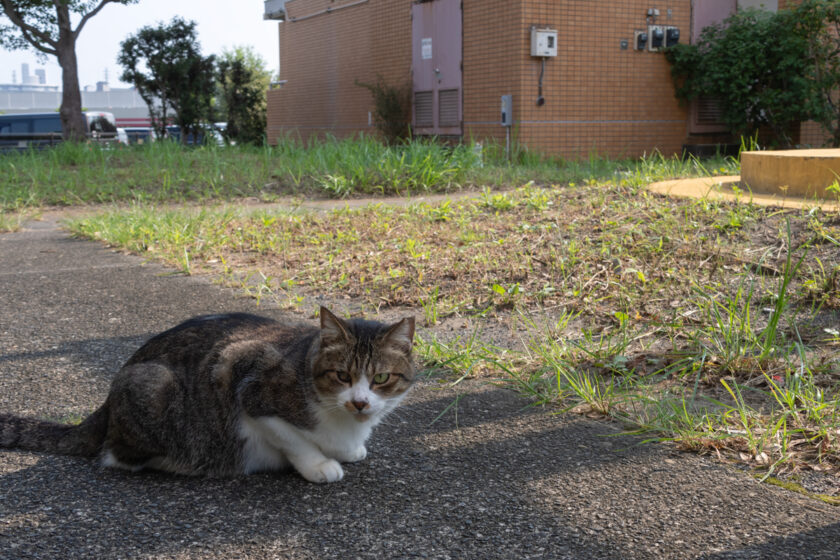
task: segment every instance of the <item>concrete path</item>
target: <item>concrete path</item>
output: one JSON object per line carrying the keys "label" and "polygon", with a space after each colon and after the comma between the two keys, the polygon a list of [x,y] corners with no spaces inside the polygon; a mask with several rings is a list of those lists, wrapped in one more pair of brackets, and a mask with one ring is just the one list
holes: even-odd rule
{"label": "concrete path", "polygon": [[[131,474],[103,469],[90,460],[0,450],[0,558],[479,558],[619,558],[840,558],[840,510],[755,481],[744,474],[700,457],[616,435],[615,425],[525,407],[526,402],[510,392],[478,383],[446,388],[428,380],[419,385],[405,406],[373,434],[368,460],[347,467],[344,481],[324,486],[309,484],[296,475],[259,475],[229,480],[185,478],[152,473]],[[63,418],[86,414],[101,403],[116,368],[149,336],[195,314],[231,310],[256,310],[254,303],[200,279],[186,278],[88,242],[69,239],[51,222],[36,222],[22,232],[0,235],[0,411]],[[433,422],[457,398],[457,404]],[[276,317],[280,312],[257,310]]]}

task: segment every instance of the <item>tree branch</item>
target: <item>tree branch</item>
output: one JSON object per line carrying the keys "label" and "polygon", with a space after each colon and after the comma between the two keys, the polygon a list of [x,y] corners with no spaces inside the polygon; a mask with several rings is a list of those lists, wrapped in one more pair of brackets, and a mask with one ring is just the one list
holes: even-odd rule
{"label": "tree branch", "polygon": [[3,11],[13,24],[20,29],[24,39],[35,48],[47,54],[53,55],[57,55],[57,42],[50,37],[49,34],[25,22],[23,18],[14,8],[9,0],[0,0]]}
{"label": "tree branch", "polygon": [[118,0],[101,0],[101,2],[92,10],[83,16],[76,28],[73,32],[74,39],[78,38],[80,32],[89,19],[95,16],[106,4],[115,2]]}
{"label": "tree branch", "polygon": [[[30,35],[29,31],[23,28],[19,28],[25,40],[29,43],[36,49],[46,54],[53,56],[58,56],[58,52],[56,48],[47,47],[37,42],[35,38]],[[50,45],[54,44],[51,40]]]}

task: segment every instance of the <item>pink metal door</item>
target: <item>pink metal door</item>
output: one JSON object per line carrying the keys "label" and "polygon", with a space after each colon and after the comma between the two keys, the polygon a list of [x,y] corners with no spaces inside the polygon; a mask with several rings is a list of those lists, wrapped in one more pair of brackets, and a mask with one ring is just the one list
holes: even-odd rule
{"label": "pink metal door", "polygon": [[461,0],[416,0],[412,5],[412,53],[413,75],[413,124],[415,134],[452,135],[462,135],[462,17]]}
{"label": "pink metal door", "polygon": [[737,0],[693,0],[692,4],[691,21],[691,42],[695,43],[703,29],[708,26],[722,21],[737,11]]}

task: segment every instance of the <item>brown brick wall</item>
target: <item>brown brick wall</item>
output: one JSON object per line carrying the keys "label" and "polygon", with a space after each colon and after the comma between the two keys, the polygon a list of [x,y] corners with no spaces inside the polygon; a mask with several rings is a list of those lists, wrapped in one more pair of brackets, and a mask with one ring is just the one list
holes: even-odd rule
{"label": "brown brick wall", "polygon": [[801,123],[799,142],[801,145],[816,148],[827,146],[830,139],[830,136],[820,124],[814,121],[810,121]]}
{"label": "brown brick wall", "polygon": [[[393,83],[409,79],[410,57],[410,21],[408,17],[410,0],[374,0],[341,9],[342,5],[353,4],[355,0],[334,1],[326,0],[292,0],[286,4],[288,20],[279,24],[281,62],[279,79],[288,81],[283,87],[269,92],[267,133],[270,143],[285,134],[298,135],[304,139],[329,133],[340,137],[370,130],[368,113],[372,108],[370,92],[355,84],[356,80],[368,83],[375,82],[377,73]],[[335,11],[310,17],[328,7]]]}
{"label": "brown brick wall", "polygon": [[[623,0],[619,2],[598,2],[576,1],[550,3],[528,0],[523,18],[521,60],[523,74],[519,116],[519,139],[526,145],[565,155],[583,155],[593,152],[617,156],[636,156],[658,149],[667,154],[680,151],[686,132],[687,113],[675,99],[669,73],[669,66],[661,53],[633,50],[634,29],[647,29],[645,14],[651,3],[638,0]],[[543,87],[546,103],[542,107],[536,106],[540,61],[529,56],[529,29],[533,24],[558,29],[558,58],[547,59]],[[680,27],[684,42],[688,33],[690,1],[677,0],[657,6],[661,15],[655,23]],[[622,38],[629,42],[626,51],[619,48]]]}
{"label": "brown brick wall", "polygon": [[[661,53],[633,51],[633,30],[646,28],[645,13],[651,3],[637,0],[548,2],[541,0],[514,2],[479,0],[464,0],[464,120],[466,136],[478,138],[489,135],[500,141],[504,138],[504,127],[491,125],[499,120],[500,96],[509,93],[514,95],[515,138],[530,149],[571,156],[596,152],[613,156],[638,155],[657,149],[670,153],[680,151],[686,135],[686,111],[674,98],[668,65]],[[558,30],[558,57],[547,59],[543,83],[544,106],[536,106],[541,61],[530,56],[530,29],[532,25]],[[657,24],[679,26],[686,41],[690,12],[690,0],[676,0],[659,7],[661,14]],[[620,50],[621,39],[628,40],[628,50]]]}
{"label": "brown brick wall", "polygon": [[[662,54],[633,50],[633,29],[646,29],[645,12],[652,4],[639,0],[519,0],[463,0],[463,99],[464,135],[466,139],[493,139],[503,144],[505,131],[499,124],[501,94],[514,95],[514,138],[530,149],[567,156],[585,155],[593,152],[614,156],[635,156],[658,149],[666,153],[679,152],[686,135],[686,111],[674,98],[668,66]],[[328,131],[339,136],[372,130],[368,125],[368,112],[373,110],[369,92],[354,85],[354,80],[374,80],[377,72],[394,84],[410,79],[411,53],[410,0],[370,0],[364,4],[298,21],[280,23],[281,80],[289,80],[285,86],[269,93],[268,140],[293,131],[305,138]],[[535,106],[540,61],[530,56],[530,25],[558,29],[559,57],[547,59],[543,87],[545,106]],[[690,0],[673,0],[657,6],[661,14],[657,24],[679,26],[684,42],[688,35]],[[300,18],[325,8],[350,3],[321,0],[293,0],[287,3],[288,16]],[[620,50],[620,39],[628,40],[628,50]]]}
{"label": "brown brick wall", "polygon": [[518,101],[521,96],[521,76],[522,68],[520,63],[522,3],[503,0],[464,0],[463,5],[463,106],[464,138],[485,141],[491,140],[504,145],[505,131],[499,124],[501,116],[501,95],[514,95],[514,118],[518,119]]}

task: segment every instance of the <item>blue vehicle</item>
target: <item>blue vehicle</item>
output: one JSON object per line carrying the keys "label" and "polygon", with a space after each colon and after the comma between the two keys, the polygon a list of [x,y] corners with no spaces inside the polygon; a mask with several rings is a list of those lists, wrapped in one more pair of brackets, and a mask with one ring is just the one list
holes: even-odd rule
{"label": "blue vehicle", "polygon": [[[62,141],[62,128],[60,116],[56,111],[49,113],[25,113],[0,115],[0,149],[26,149],[30,147],[40,148],[57,144]],[[91,140],[103,142],[117,142],[117,129],[113,113],[104,112],[84,112],[87,123],[87,135]]]}
{"label": "blue vehicle", "polygon": [[[197,139],[192,132],[187,134],[184,144],[189,145],[212,145],[225,146],[224,138],[221,133],[215,125],[205,124],[201,124]],[[181,142],[181,130],[179,126],[175,125],[166,126],[167,133],[167,137],[177,142]]]}
{"label": "blue vehicle", "polygon": [[155,140],[157,136],[153,128],[149,127],[125,127],[124,129],[128,138],[128,144],[142,144],[151,142]]}

